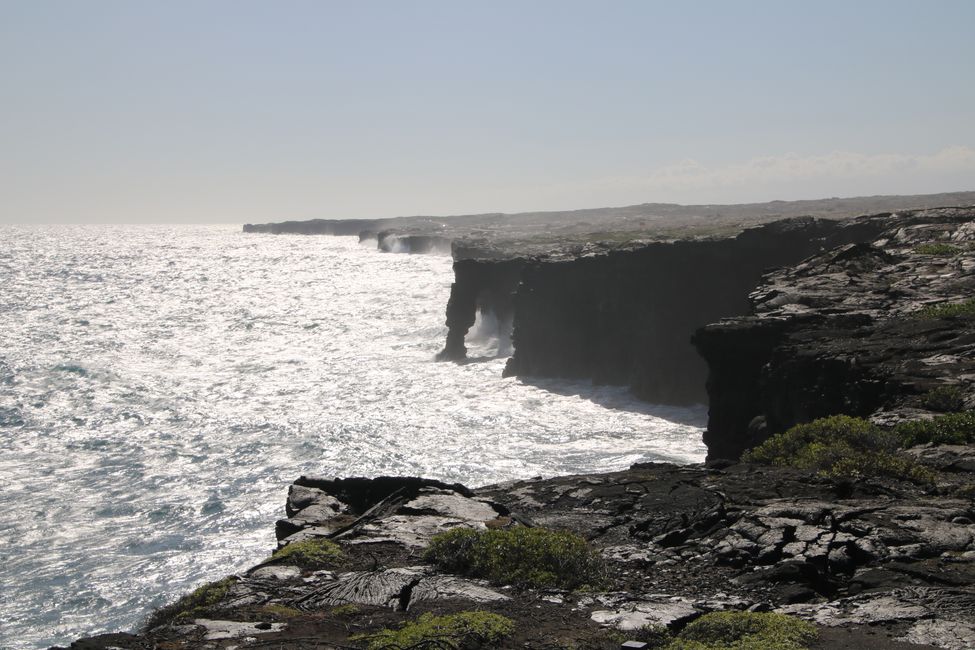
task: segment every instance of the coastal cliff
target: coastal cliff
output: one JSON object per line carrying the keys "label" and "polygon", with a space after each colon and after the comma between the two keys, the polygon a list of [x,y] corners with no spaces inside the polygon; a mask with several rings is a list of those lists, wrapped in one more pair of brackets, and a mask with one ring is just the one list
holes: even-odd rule
{"label": "coastal cliff", "polygon": [[[666,404],[706,403],[705,381],[708,369],[689,341],[694,330],[723,317],[747,314],[749,308],[748,295],[768,268],[797,262],[818,251],[864,237],[864,228],[844,228],[840,222],[801,218],[757,226],[730,238],[657,242],[569,259],[539,259],[526,264],[513,298],[513,332],[514,352],[505,369],[505,375],[592,379],[594,383],[629,386],[635,396],[647,401]],[[451,337],[464,325],[447,317]]]}
{"label": "coastal cliff", "polygon": [[743,451],[800,422],[839,413],[870,418],[883,425],[936,413],[931,392],[949,389],[964,408],[975,407],[975,308],[975,208],[950,208],[865,217],[841,226],[872,234],[858,243],[827,250],[795,266],[770,272],[749,296],[751,315],[708,325],[694,334],[694,343],[709,366],[709,423],[705,436],[710,458],[738,458]]}
{"label": "coastal cliff", "polygon": [[[245,572],[205,586],[152,615],[142,632],[106,634],[72,643],[76,650],[269,647],[310,648],[502,647],[507,648],[687,648],[720,649],[767,624],[800,636],[791,646],[756,637],[739,647],[784,647],[817,650],[967,650],[975,646],[975,507],[975,391],[975,208],[898,212],[837,223],[804,220],[776,223],[720,241],[662,243],[563,259],[458,259],[448,315],[465,332],[478,309],[513,315],[517,335],[519,300],[554,296],[534,313],[554,326],[576,312],[600,314],[594,295],[622,303],[625,290],[678,299],[741,288],[746,275],[726,272],[741,263],[754,273],[760,261],[816,248],[810,257],[762,275],[741,308],[751,313],[699,327],[692,340],[707,363],[710,416],[706,436],[711,460],[705,465],[638,464],[620,472],[517,481],[475,489],[417,477],[348,478],[301,477],[291,486],[283,517],[275,526],[279,551]],[[804,439],[808,445],[789,458],[737,456],[793,425],[840,413],[869,419],[816,420],[836,438]],[[703,268],[735,277],[724,285],[702,273],[697,282],[667,293],[653,275],[612,290],[597,282],[623,282],[639,273]],[[482,535],[495,541],[495,550],[522,539],[502,557],[485,550],[478,569],[457,559]],[[444,631],[448,620],[494,625]],[[554,539],[557,551],[542,553],[531,545]],[[771,439],[772,450],[788,450],[787,435]],[[568,372],[593,373],[593,366],[574,361]],[[629,335],[617,326],[604,339],[626,341]],[[829,464],[803,466],[801,453]],[[464,353],[463,338],[453,338],[455,358]],[[773,233],[789,245],[770,251]],[[561,339],[559,345],[589,345],[592,341]],[[851,439],[860,456],[846,458]],[[552,574],[538,570],[554,558]],[[696,263],[681,267],[677,253]],[[704,635],[710,625],[723,632]]]}

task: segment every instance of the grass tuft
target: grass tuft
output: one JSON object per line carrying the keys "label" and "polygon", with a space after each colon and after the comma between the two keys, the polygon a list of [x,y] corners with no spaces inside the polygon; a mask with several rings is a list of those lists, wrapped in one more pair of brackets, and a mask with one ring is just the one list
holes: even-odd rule
{"label": "grass tuft", "polygon": [[518,526],[510,529],[480,531],[464,528],[455,528],[433,537],[424,557],[445,571],[487,579],[497,584],[507,584],[523,587],[555,587],[569,589],[597,585],[604,580],[604,567],[601,559],[584,538],[573,533]]}
{"label": "grass tuft", "polygon": [[913,313],[916,317],[924,319],[933,319],[970,316],[975,315],[975,299],[970,299],[960,303],[945,303],[927,306]]}
{"label": "grass tuft", "polygon": [[349,603],[337,606],[331,609],[331,613],[336,616],[343,617],[350,617],[359,614],[361,610],[358,605]]}
{"label": "grass tuft", "polygon": [[272,554],[271,559],[287,564],[310,568],[316,568],[334,566],[342,560],[344,555],[339,545],[327,539],[319,538],[294,542],[277,550]]}
{"label": "grass tuft", "polygon": [[692,622],[668,644],[662,647],[666,650],[803,650],[817,637],[816,626],[800,619],[782,614],[731,611],[709,613]]}
{"label": "grass tuft", "polygon": [[147,630],[173,621],[194,618],[206,614],[209,609],[220,603],[228,593],[232,585],[238,580],[234,577],[229,577],[218,581],[209,583],[200,587],[171,604],[157,610],[150,616],[145,626]]}
{"label": "grass tuft", "polygon": [[503,616],[486,612],[467,611],[448,615],[438,616],[428,613],[423,614],[413,621],[408,622],[399,629],[383,629],[376,633],[355,635],[350,639],[368,642],[368,650],[397,649],[420,647],[458,650],[462,648],[476,648],[495,645],[514,631],[514,622]]}
{"label": "grass tuft", "polygon": [[933,242],[919,245],[914,250],[914,252],[922,255],[943,256],[952,256],[961,253],[964,249],[950,244]]}

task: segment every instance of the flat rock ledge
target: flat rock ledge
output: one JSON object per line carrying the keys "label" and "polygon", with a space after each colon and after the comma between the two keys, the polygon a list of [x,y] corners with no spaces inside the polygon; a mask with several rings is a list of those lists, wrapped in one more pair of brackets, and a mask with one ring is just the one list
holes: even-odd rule
{"label": "flat rock ledge", "polygon": [[[428,611],[439,614],[473,609],[495,612],[515,620],[516,630],[502,648],[615,648],[648,625],[678,630],[704,613],[729,610],[776,611],[801,617],[818,625],[822,635],[811,648],[935,648],[967,650],[975,645],[975,503],[952,489],[922,491],[913,484],[888,479],[838,483],[789,469],[736,464],[717,467],[640,464],[622,472],[520,481],[476,490],[420,478],[328,479],[302,477],[290,487],[285,517],[276,526],[280,546],[314,538],[327,538],[342,547],[344,559],[326,568],[293,567],[273,557],[235,578],[218,600],[193,614],[162,621],[136,634],[109,634],[77,640],[71,647],[92,649],[205,648],[347,648],[365,645],[349,637],[398,625]],[[608,579],[597,591],[524,590],[439,572],[423,561],[422,550],[436,533],[458,526],[481,529],[524,525],[572,531],[588,539],[606,560]],[[925,447],[914,452],[935,471],[949,466],[954,487],[972,458],[968,447]]]}

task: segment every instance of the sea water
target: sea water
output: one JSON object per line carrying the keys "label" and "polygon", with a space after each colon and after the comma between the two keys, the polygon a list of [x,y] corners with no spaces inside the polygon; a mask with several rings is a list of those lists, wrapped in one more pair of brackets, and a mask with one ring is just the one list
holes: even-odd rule
{"label": "sea water", "polygon": [[243,234],[237,226],[1,226],[0,231],[0,648],[42,648],[93,633],[137,629],[150,611],[200,584],[256,564],[274,548],[273,522],[282,516],[288,484],[302,474],[329,476],[421,475],[475,486],[517,478],[622,469],[638,461],[701,462],[704,408],[668,408],[636,402],[625,389],[554,380],[528,383],[501,376],[507,344],[492,338],[487,318],[472,336],[471,364],[435,363],[445,337],[445,308],[453,278],[450,257],[383,253],[350,237]]}

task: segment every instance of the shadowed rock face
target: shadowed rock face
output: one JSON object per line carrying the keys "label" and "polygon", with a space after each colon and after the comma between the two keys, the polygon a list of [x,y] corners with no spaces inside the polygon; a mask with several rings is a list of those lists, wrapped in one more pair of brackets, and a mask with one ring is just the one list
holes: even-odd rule
{"label": "shadowed rock face", "polygon": [[858,244],[839,247],[765,276],[760,287],[749,296],[754,315],[709,325],[696,333],[693,341],[709,366],[710,414],[705,440],[711,458],[735,458],[751,447],[797,423],[839,413],[871,418],[883,424],[924,414],[924,395],[933,388],[948,384],[958,386],[970,409],[975,403],[975,319],[971,315],[925,318],[923,308],[938,303],[961,303],[975,295],[975,208],[930,210],[863,218],[842,227],[875,229],[875,235]]}
{"label": "shadowed rock face", "polygon": [[589,248],[549,257],[517,259],[472,258],[455,262],[455,280],[447,310],[448,338],[440,359],[462,360],[466,353],[462,342],[479,308],[493,310],[499,318],[512,314],[514,354],[509,360],[504,375],[590,379],[599,384],[628,385],[639,398],[657,403],[684,404],[704,402],[707,369],[689,341],[695,329],[720,318],[748,313],[748,295],[768,267],[796,262],[824,248],[875,233],[876,228],[841,228],[839,222],[803,218],[777,222],[750,229],[733,238],[636,244],[615,250]]}

